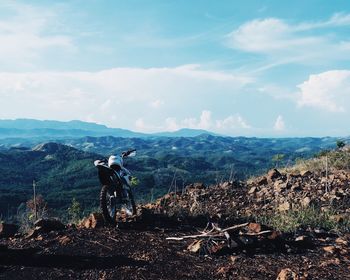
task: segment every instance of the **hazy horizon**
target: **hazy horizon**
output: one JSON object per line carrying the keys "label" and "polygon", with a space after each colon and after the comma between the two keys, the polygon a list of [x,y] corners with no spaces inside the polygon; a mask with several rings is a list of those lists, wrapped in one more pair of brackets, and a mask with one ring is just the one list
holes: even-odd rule
{"label": "hazy horizon", "polygon": [[52,119],[37,119],[19,118],[17,119],[0,119],[0,129],[1,127],[1,121],[13,121],[20,120],[37,121],[60,122],[64,123],[77,122],[81,122],[91,124],[102,125],[109,129],[120,129],[127,130],[132,132],[141,133],[152,135],[160,134],[165,133],[175,133],[180,131],[185,130],[203,131],[216,136],[231,137],[236,137],[269,138],[327,138],[327,137],[343,139],[346,138],[350,138],[350,134],[344,135],[282,135],[278,136],[274,135],[247,136],[241,135],[232,135],[222,134],[216,133],[212,131],[198,128],[188,128],[186,127],[175,130],[169,131],[166,130],[150,132],[144,132],[122,127],[115,127],[109,126],[103,123],[94,122],[90,121],[91,122],[75,119],[65,121],[61,121]]}
{"label": "hazy horizon", "polygon": [[147,133],[174,131],[184,128],[201,129],[230,136],[267,137],[313,137],[330,136],[341,137],[350,135],[348,121],[350,113],[350,2],[343,0],[328,2],[319,0],[284,2],[273,0],[262,1],[250,0],[241,3],[225,0],[219,2],[206,0],[180,1],[147,0],[143,1],[60,1],[55,3],[44,1],[5,1],[0,4],[0,119],[14,119],[21,118],[64,121],[77,120],[99,123],[112,127]]}

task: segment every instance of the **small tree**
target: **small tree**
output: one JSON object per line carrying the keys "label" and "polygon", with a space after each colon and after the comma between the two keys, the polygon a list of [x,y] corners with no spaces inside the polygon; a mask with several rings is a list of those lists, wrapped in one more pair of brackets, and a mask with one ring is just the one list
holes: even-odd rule
{"label": "small tree", "polygon": [[277,168],[279,167],[279,163],[282,162],[285,156],[284,154],[277,154],[272,157],[272,161],[275,162],[275,167]]}
{"label": "small tree", "polygon": [[134,187],[138,186],[139,184],[139,179],[137,177],[133,176],[132,175],[131,182],[131,186]]}
{"label": "small tree", "polygon": [[34,204],[34,199],[31,199],[26,202],[27,209],[28,213],[28,219],[31,221],[35,220],[36,214],[38,219],[47,217],[46,216],[48,211],[47,204],[42,195],[37,195],[39,196],[36,196],[35,202]]}
{"label": "small tree", "polygon": [[80,220],[81,216],[81,206],[79,202],[74,198],[73,197],[71,205],[68,209],[68,212],[69,218],[71,222],[76,223]]}
{"label": "small tree", "polygon": [[340,140],[337,140],[336,143],[337,148],[340,149],[344,147],[346,145],[344,141]]}

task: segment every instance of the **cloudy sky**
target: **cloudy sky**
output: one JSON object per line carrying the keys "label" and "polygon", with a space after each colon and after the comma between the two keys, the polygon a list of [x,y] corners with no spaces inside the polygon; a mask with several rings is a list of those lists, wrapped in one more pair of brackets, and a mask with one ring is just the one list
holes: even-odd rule
{"label": "cloudy sky", "polygon": [[0,5],[0,119],[27,118],[65,120],[79,119],[143,132],[172,131],[185,127],[204,129],[228,135],[263,136],[341,136],[350,135],[350,1],[298,0],[289,2],[277,0],[216,1],[212,0],[133,0],[13,1],[1,0]]}

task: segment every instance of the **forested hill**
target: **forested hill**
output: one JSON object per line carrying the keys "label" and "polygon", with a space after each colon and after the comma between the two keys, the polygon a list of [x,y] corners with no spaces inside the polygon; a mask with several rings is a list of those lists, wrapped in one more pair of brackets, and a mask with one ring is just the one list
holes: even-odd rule
{"label": "forested hill", "polygon": [[15,214],[21,204],[29,199],[32,193],[32,181],[36,179],[38,191],[48,202],[51,209],[65,211],[71,202],[72,198],[76,198],[85,208],[90,208],[98,205],[99,183],[93,161],[113,153],[117,153],[130,148],[135,148],[139,151],[137,157],[128,160],[128,167],[139,180],[139,185],[135,188],[136,198],[140,200],[149,200],[165,193],[172,187],[180,188],[187,184],[194,182],[204,182],[208,184],[231,179],[243,179],[253,175],[262,173],[273,166],[291,164],[298,158],[310,157],[321,150],[335,147],[335,138],[298,138],[276,139],[246,138],[242,137],[236,138],[207,135],[201,135],[196,137],[155,137],[146,139],[142,138],[88,137],[77,139],[58,140],[62,143],[47,143],[25,148],[21,139],[17,139],[20,144],[15,147],[3,149],[0,153],[0,214],[4,217]]}

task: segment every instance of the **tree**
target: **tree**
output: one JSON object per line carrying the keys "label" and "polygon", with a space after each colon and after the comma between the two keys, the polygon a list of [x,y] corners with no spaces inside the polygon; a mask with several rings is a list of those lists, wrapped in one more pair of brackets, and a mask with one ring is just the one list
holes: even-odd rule
{"label": "tree", "polygon": [[346,145],[344,141],[340,140],[337,140],[336,143],[338,149],[340,149],[344,147]]}
{"label": "tree", "polygon": [[74,198],[73,197],[71,205],[68,209],[68,214],[71,222],[76,223],[80,220],[81,214],[81,206],[79,202]]}
{"label": "tree", "polygon": [[284,154],[276,154],[272,157],[272,161],[276,163],[275,167],[277,168],[279,167],[279,163],[282,162],[285,156]]}
{"label": "tree", "polygon": [[47,204],[42,195],[37,195],[39,196],[36,196],[35,202],[34,204],[34,199],[31,199],[26,202],[26,204],[28,212],[28,217],[31,221],[35,220],[35,218],[36,214],[38,219],[46,217],[48,209],[47,206]]}

